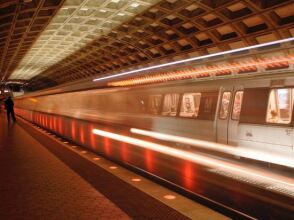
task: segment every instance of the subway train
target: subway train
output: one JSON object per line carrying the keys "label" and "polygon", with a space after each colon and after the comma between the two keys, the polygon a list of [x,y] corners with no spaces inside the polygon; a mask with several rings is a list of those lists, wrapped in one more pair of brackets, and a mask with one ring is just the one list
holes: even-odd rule
{"label": "subway train", "polygon": [[289,205],[293,200],[294,191],[293,184],[293,127],[294,75],[287,72],[287,76],[271,75],[200,81],[188,80],[150,85],[96,89],[90,89],[87,85],[83,90],[79,84],[78,89],[72,84],[69,89],[61,87],[33,93],[15,98],[15,110],[17,115],[36,125],[44,128],[75,145],[80,145],[133,170],[182,191],[198,201],[219,206],[218,210],[236,219],[245,219],[249,216],[260,219],[293,219],[293,206]]}
{"label": "subway train", "polygon": [[[122,125],[131,128],[135,128],[188,138],[198,139],[230,145],[234,148],[239,147],[251,149],[261,152],[284,156],[294,156],[293,115],[294,87],[294,76],[287,77],[275,76],[214,80],[198,82],[184,81],[154,85],[149,85],[125,88],[114,88],[100,89],[43,95],[34,93],[16,99],[16,109],[30,112],[30,121],[35,121],[32,114],[37,113],[58,115],[86,121],[106,123],[111,126]],[[69,135],[67,138],[72,139]]]}

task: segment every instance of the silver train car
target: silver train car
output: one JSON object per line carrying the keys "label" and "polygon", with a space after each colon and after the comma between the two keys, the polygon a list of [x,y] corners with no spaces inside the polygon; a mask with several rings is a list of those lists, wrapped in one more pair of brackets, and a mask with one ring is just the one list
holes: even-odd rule
{"label": "silver train car", "polygon": [[197,139],[229,145],[233,148],[241,147],[294,159],[294,136],[293,128],[294,77],[287,73],[287,77],[276,76],[250,77],[234,79],[225,79],[196,82],[189,81],[122,88],[93,89],[82,91],[62,92],[62,89],[50,92],[45,95],[41,93],[34,93],[15,99],[17,114],[31,121],[48,128],[73,141],[83,143],[75,138],[76,131],[72,131],[72,125],[67,124],[63,130],[69,129],[67,134],[58,130],[56,122],[53,118],[52,124],[42,121],[38,115],[50,115],[106,124],[111,127],[121,126],[140,129],[188,138]]}

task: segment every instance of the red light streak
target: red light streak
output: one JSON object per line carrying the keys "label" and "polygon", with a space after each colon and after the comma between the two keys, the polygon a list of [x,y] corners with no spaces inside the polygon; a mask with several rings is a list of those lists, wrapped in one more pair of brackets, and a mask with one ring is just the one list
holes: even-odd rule
{"label": "red light streak", "polygon": [[195,187],[195,171],[193,165],[190,161],[184,161],[183,168],[183,184],[187,189],[192,190],[193,186]]}
{"label": "red light streak", "polygon": [[129,154],[128,147],[126,143],[125,142],[121,142],[120,145],[120,151],[121,157],[123,161],[124,162],[128,162],[129,160],[129,156],[128,158]]}
{"label": "red light streak", "polygon": [[154,154],[151,150],[145,149],[144,151],[145,165],[148,171],[153,172],[154,172],[155,168],[154,170]]}
{"label": "red light streak", "polygon": [[272,182],[280,184],[283,184],[287,186],[294,187],[294,183],[293,179],[266,171],[248,167],[248,168],[241,165],[237,163],[219,159],[205,155],[197,154],[179,149],[174,148],[169,146],[150,142],[139,139],[118,134],[97,129],[94,129],[92,132],[103,137],[112,139],[117,141],[121,141],[144,149],[153,151],[157,152],[177,158],[182,159],[180,160],[188,161],[208,167],[216,168],[228,172],[232,173],[236,175],[244,175],[248,177],[272,183]]}
{"label": "red light streak", "polygon": [[77,129],[76,125],[76,121],[74,120],[72,120],[71,123],[71,136],[73,140],[76,140],[76,129]]}
{"label": "red light streak", "polygon": [[48,115],[45,115],[45,127],[48,128],[49,128],[49,120]]}
{"label": "red light streak", "polygon": [[53,121],[54,127],[54,131],[57,131],[57,116],[54,116]]}
{"label": "red light streak", "polygon": [[109,138],[105,137],[103,139],[103,145],[104,153],[108,156],[112,155],[111,154],[111,142]]}
{"label": "red light streak", "polygon": [[85,134],[84,125],[82,124],[80,124],[80,140],[82,144],[85,144]]}
{"label": "red light streak", "polygon": [[50,129],[53,130],[53,116],[50,116],[49,121],[50,125]]}
{"label": "red light streak", "polygon": [[58,120],[58,130],[59,134],[63,134],[63,129],[62,122],[62,118],[60,117],[59,116],[57,122]]}
{"label": "red light streak", "polygon": [[91,124],[89,128],[90,134],[90,144],[93,149],[96,149],[96,136],[91,132],[94,128],[93,124],[92,126]]}

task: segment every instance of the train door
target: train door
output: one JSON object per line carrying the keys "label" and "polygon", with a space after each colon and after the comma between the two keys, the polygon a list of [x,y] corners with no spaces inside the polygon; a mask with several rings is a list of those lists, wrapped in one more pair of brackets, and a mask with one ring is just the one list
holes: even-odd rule
{"label": "train door", "polygon": [[238,145],[238,131],[239,121],[242,103],[243,97],[243,88],[241,87],[235,87],[231,98],[231,111],[230,116],[228,120],[228,142],[226,142],[230,145]]}
{"label": "train door", "polygon": [[277,155],[289,156],[289,154],[293,152],[293,120],[292,115],[294,99],[294,89],[287,87],[274,87],[272,88],[260,87],[258,88],[249,88],[245,90],[242,103],[242,110],[240,120],[241,122],[238,126],[238,145],[249,148]]}
{"label": "train door", "polygon": [[233,94],[233,87],[222,87],[220,90],[219,100],[218,105],[218,112],[216,122],[216,126],[217,130],[216,132],[217,138],[217,142],[227,144],[228,142],[228,128],[230,117],[230,113],[231,105]]}

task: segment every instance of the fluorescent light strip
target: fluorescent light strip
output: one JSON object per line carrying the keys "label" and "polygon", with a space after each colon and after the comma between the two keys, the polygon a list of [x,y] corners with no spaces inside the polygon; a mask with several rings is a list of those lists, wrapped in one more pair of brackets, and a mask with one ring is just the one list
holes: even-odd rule
{"label": "fluorescent light strip", "polygon": [[129,129],[133,133],[142,135],[165,141],[170,141],[185,144],[191,145],[200,148],[222,152],[237,156],[241,156],[247,158],[253,159],[266,162],[277,164],[289,167],[294,168],[294,160],[283,157],[281,157],[264,152],[253,150],[247,149],[243,147],[238,147],[221,144],[197,139],[193,139],[184,137],[177,136],[156,132],[144,130],[133,128]]}
{"label": "fluorescent light strip", "polygon": [[260,62],[249,62],[245,64],[235,65],[231,65],[219,67],[213,69],[209,69],[207,68],[203,70],[199,69],[199,70],[195,69],[195,70],[192,74],[189,70],[185,73],[182,72],[186,70],[184,70],[180,73],[176,72],[172,72],[168,74],[165,75],[161,74],[157,74],[146,77],[142,76],[142,77],[133,78],[119,81],[109,82],[108,85],[113,86],[123,86],[134,85],[150,83],[159,82],[163,80],[168,80],[169,81],[174,80],[178,80],[186,78],[197,77],[198,75],[205,74],[217,73],[218,71],[222,71],[238,69],[250,67],[254,66],[262,66],[274,64],[281,62],[292,62],[294,61],[294,57],[284,57],[277,61],[278,60],[272,60]]}
{"label": "fluorescent light strip", "polygon": [[242,167],[242,166],[235,163],[223,161],[218,159],[208,157],[174,148],[164,145],[154,143],[147,141],[118,134],[98,129],[93,129],[92,132],[97,135],[133,145],[143,148],[158,152],[178,158],[189,161],[209,167],[211,167],[219,169],[223,169],[227,171],[232,172],[237,175],[241,174],[255,178],[261,179],[272,182],[283,184],[292,187],[294,187],[293,181],[288,178],[272,174],[268,172],[264,171],[258,171],[257,169],[249,168]]}
{"label": "fluorescent light strip", "polygon": [[198,57],[194,57],[182,60],[176,61],[158,65],[153,66],[129,71],[111,75],[94,79],[93,81],[100,81],[104,80],[118,77],[140,72],[159,68],[187,62],[200,60],[203,59],[217,56],[222,55],[224,55],[232,53],[241,52],[247,50],[259,48],[263,47],[270,46],[277,44],[289,42],[294,40],[294,37],[290,38],[288,38],[280,40],[255,45],[242,48],[235,49],[207,55],[202,56]]}

